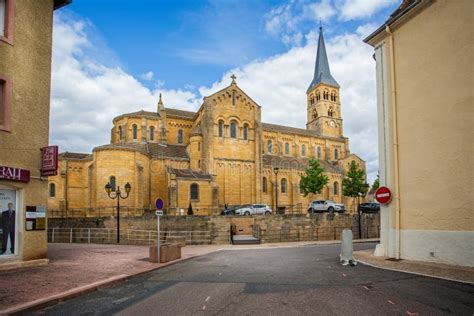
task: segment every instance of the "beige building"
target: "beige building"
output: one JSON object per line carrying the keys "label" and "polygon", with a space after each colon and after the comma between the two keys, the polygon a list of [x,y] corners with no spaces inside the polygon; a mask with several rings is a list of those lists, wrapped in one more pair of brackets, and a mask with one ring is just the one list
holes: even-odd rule
{"label": "beige building", "polygon": [[381,207],[381,241],[376,250],[376,254],[397,258],[439,262],[470,266],[474,266],[474,208],[473,180],[474,106],[474,27],[473,22],[474,2],[470,0],[439,0],[427,1],[405,0],[384,25],[364,40],[374,47],[377,70],[377,93],[379,133],[380,185],[390,188],[394,196],[390,204]]}
{"label": "beige building", "polygon": [[[346,203],[347,208],[353,204],[342,196],[342,178],[350,163],[355,160],[365,170],[365,162],[349,151],[349,139],[343,136],[343,124],[339,94],[340,87],[330,72],[323,36],[321,29],[314,77],[307,91],[307,128],[297,128],[265,123],[261,119],[262,107],[258,104],[238,86],[233,75],[231,84],[224,89],[204,98],[202,105],[196,113],[165,107],[160,97],[156,112],[139,111],[118,116],[113,121],[110,144],[94,148],[92,154],[61,153],[59,176],[50,178],[50,196],[48,205],[51,210],[81,211],[85,209],[95,210],[114,207],[116,202],[109,199],[104,187],[107,182],[122,186],[128,181],[132,186],[130,197],[121,202],[123,206],[133,209],[153,208],[155,199],[162,198],[168,212],[186,211],[191,201],[195,214],[216,214],[226,205],[238,205],[254,203],[266,203],[276,210],[276,188],[278,188],[278,211],[306,211],[309,201],[314,198],[323,198]],[[330,181],[321,195],[304,197],[299,188],[300,179],[309,158],[318,159],[325,169]],[[279,168],[278,175],[274,174],[274,166]]]}
{"label": "beige building", "polygon": [[[53,10],[70,3],[66,0],[0,0],[0,190],[1,234],[0,241],[2,246],[0,258],[0,266],[5,264],[47,258],[47,239],[45,227],[45,213],[48,197],[48,185],[47,178],[40,178],[40,171],[42,159],[40,148],[48,145],[52,40]],[[39,219],[37,227],[32,225],[33,212]]]}

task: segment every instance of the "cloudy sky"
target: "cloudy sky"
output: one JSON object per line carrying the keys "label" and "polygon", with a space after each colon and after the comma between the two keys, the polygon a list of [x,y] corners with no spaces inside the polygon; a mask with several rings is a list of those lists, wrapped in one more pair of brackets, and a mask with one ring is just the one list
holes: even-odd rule
{"label": "cloudy sky", "polygon": [[188,110],[196,110],[204,97],[228,85],[232,73],[236,74],[238,85],[262,106],[263,121],[304,128],[306,120],[306,90],[313,76],[318,28],[322,23],[332,73],[341,86],[342,113],[344,121],[344,134],[350,138],[351,151],[366,160],[370,182],[375,178],[378,168],[376,118],[375,64],[372,58],[373,50],[361,40],[384,22],[400,1],[396,0],[321,0],[317,1],[295,0],[242,0],[160,1],[134,0],[132,7],[127,0],[75,0],[71,5],[55,12],[54,23],[51,118],[51,144],[58,144],[61,151],[89,152],[96,146],[109,143],[113,117],[126,112],[141,110],[156,110],[157,95],[162,92],[165,106]]}

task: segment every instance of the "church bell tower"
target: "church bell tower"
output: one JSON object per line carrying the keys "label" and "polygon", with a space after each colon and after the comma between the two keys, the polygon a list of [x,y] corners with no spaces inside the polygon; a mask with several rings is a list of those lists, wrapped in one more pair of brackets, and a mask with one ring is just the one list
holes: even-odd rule
{"label": "church bell tower", "polygon": [[340,86],[331,74],[328,60],[325,45],[322,27],[320,27],[315,69],[313,78],[307,92],[307,129],[315,131],[321,136],[342,137],[343,132],[339,93]]}

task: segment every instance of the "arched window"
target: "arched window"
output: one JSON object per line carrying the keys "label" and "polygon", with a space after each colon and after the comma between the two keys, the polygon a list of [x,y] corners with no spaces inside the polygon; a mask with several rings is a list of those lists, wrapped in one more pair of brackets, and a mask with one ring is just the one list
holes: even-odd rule
{"label": "arched window", "polygon": [[304,192],[301,181],[300,180],[299,187],[300,194],[304,194]]}
{"label": "arched window", "polygon": [[316,100],[319,101],[320,99],[320,93],[318,90],[316,93]]}
{"label": "arched window", "polygon": [[118,129],[119,136],[119,140],[121,140],[123,137],[123,133],[122,126],[119,126]]}
{"label": "arched window", "polygon": [[116,180],[115,176],[111,176],[109,179],[109,183],[111,187],[111,191],[115,191],[114,192],[116,191]]}
{"label": "arched window", "polygon": [[338,182],[334,182],[333,187],[333,191],[334,195],[338,195],[339,187]]}
{"label": "arched window", "polygon": [[194,183],[190,185],[190,199],[193,200],[198,200],[199,198],[199,188],[198,184]]}
{"label": "arched window", "polygon": [[180,129],[178,131],[178,143],[181,144],[183,143],[183,131],[184,130]]}
{"label": "arched window", "polygon": [[272,151],[272,140],[268,140],[267,147],[268,153],[270,153],[271,155]]}
{"label": "arched window", "polygon": [[317,149],[317,158],[320,159],[321,159],[321,147],[318,146]]}
{"label": "arched window", "polygon": [[56,188],[54,183],[50,183],[49,188],[49,197],[54,198],[56,194]]}
{"label": "arched window", "polygon": [[237,138],[237,123],[234,121],[232,121],[230,125],[230,137],[233,138]]}
{"label": "arched window", "polygon": [[333,109],[331,106],[328,110],[328,116],[332,117],[334,112],[333,113]]}
{"label": "arched window", "polygon": [[336,99],[336,94],[333,90],[331,93],[331,101],[336,102],[337,98]]}
{"label": "arched window", "polygon": [[329,98],[329,92],[328,91],[324,91],[323,94],[323,96],[324,100],[328,100]]}
{"label": "arched window", "polygon": [[285,155],[288,156],[290,155],[290,147],[289,143],[285,143]]}
{"label": "arched window", "polygon": [[267,178],[265,177],[263,177],[262,182],[262,191],[265,193],[267,193]]}
{"label": "arched window", "polygon": [[248,131],[249,127],[247,123],[245,123],[243,127],[243,138],[244,140],[248,140]]}
{"label": "arched window", "polygon": [[311,95],[310,98],[310,104],[314,104],[314,99],[315,101],[314,96],[315,95]]}
{"label": "arched window", "polygon": [[155,128],[152,126],[150,128],[150,141],[154,141]]}
{"label": "arched window", "polygon": [[281,181],[281,193],[286,193],[287,191],[287,181],[284,177]]}
{"label": "arched window", "polygon": [[306,146],[304,145],[302,145],[301,149],[301,153],[302,157],[305,157],[306,155]]}
{"label": "arched window", "polygon": [[313,119],[316,119],[318,115],[317,112],[317,110],[314,110],[312,116]]}
{"label": "arched window", "polygon": [[339,153],[337,147],[334,151],[334,156],[335,160],[338,160],[339,158]]}
{"label": "arched window", "polygon": [[232,93],[232,105],[235,106],[236,104],[236,93],[234,90]]}
{"label": "arched window", "polygon": [[133,124],[132,127],[132,136],[134,140],[137,140],[138,136],[138,129],[136,124]]}
{"label": "arched window", "polygon": [[222,138],[224,134],[224,123],[221,119],[218,123],[218,136]]}

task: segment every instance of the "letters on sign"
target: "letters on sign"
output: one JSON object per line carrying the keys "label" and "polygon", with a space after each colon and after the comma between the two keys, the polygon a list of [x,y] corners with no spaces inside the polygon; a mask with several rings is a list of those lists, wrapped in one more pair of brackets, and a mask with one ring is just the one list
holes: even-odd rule
{"label": "letters on sign", "polygon": [[41,149],[42,153],[42,165],[41,170],[42,176],[48,176],[55,175],[57,174],[58,162],[58,146],[49,146]]}
{"label": "letters on sign", "polygon": [[5,166],[0,166],[0,179],[7,180],[22,182],[29,182],[30,178],[30,171],[28,170],[17,168]]}

